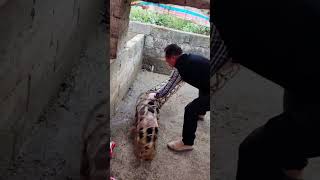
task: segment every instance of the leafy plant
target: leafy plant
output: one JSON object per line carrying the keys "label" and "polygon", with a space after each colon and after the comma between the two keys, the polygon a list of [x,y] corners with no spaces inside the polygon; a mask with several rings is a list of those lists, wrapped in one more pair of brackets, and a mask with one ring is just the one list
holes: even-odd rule
{"label": "leafy plant", "polygon": [[210,33],[210,28],[205,26],[199,25],[196,24],[190,21],[178,18],[174,16],[167,14],[160,14],[153,11],[147,10],[142,9],[141,7],[137,7],[133,6],[132,8],[131,6],[130,20],[153,24],[162,26],[170,28],[199,34],[209,35]]}

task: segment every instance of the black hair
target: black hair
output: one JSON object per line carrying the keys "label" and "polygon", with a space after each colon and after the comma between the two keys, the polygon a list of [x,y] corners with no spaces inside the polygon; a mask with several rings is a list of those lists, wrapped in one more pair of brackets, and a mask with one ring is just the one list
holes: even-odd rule
{"label": "black hair", "polygon": [[164,50],[165,52],[165,56],[167,57],[178,56],[182,54],[183,52],[181,48],[176,44],[171,44],[167,46]]}

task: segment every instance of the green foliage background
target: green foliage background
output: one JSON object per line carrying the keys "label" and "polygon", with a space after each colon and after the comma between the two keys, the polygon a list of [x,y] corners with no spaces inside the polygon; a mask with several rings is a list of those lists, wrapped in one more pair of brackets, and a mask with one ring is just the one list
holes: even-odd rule
{"label": "green foliage background", "polygon": [[135,21],[146,23],[148,23],[162,26],[170,28],[199,34],[208,35],[210,34],[210,28],[205,26],[194,24],[193,22],[186,20],[181,19],[171,15],[165,14],[160,14],[150,10],[145,10],[140,7],[135,6],[131,6],[130,20]]}

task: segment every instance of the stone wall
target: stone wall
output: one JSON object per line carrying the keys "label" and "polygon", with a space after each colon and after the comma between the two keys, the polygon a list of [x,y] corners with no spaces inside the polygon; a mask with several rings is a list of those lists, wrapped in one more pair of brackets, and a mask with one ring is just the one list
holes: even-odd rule
{"label": "stone wall", "polygon": [[176,43],[182,48],[185,53],[192,53],[202,55],[209,59],[210,57],[210,37],[208,36],[176,30],[155,25],[152,25],[138,22],[130,21],[129,26],[129,32],[145,34],[144,58],[143,62],[146,67],[154,66],[154,72],[157,72],[166,74],[170,74],[170,69],[167,65],[164,60],[164,48],[168,45],[172,43]]}
{"label": "stone wall", "polygon": [[111,0],[110,3],[111,7],[110,8],[110,27],[112,27],[110,30],[110,63],[111,63],[117,59],[117,56],[119,49],[122,49],[125,43],[124,39],[127,33],[129,21],[129,17],[130,11],[131,6],[130,5],[131,1],[125,0]]}
{"label": "stone wall", "polygon": [[132,37],[127,41],[122,50],[118,52],[118,56],[117,60],[112,62],[110,65],[110,109],[111,115],[113,115],[119,103],[126,94],[129,88],[132,84],[137,74],[139,69],[141,69],[143,53],[144,41],[144,34],[139,34],[132,36],[132,34],[128,34],[127,36]]}
{"label": "stone wall", "polygon": [[[111,63],[117,59],[117,54],[119,50],[120,48],[121,50],[125,43],[124,37],[128,28],[130,10],[131,6],[130,5],[131,1],[125,0],[113,0],[111,1],[110,2],[110,22],[112,29],[111,27],[110,34],[110,63]],[[191,0],[146,0],[146,1],[158,3],[162,3],[167,4],[167,3],[184,6],[189,6],[201,9],[210,9],[210,0],[201,0],[197,1]]]}
{"label": "stone wall", "polygon": [[82,47],[86,44],[86,40],[88,36],[94,29],[100,21],[99,11],[103,5],[103,0],[99,1],[83,0],[57,0],[53,1],[49,0],[10,0],[9,2],[1,1],[0,14],[0,108],[0,172],[15,156],[21,146],[31,132],[32,126],[38,119],[44,108],[48,103],[51,97],[55,95],[58,91],[60,84],[65,76],[79,59]]}

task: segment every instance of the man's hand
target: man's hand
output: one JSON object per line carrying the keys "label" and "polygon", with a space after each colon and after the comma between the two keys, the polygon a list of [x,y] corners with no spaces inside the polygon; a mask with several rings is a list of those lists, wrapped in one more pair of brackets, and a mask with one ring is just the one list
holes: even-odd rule
{"label": "man's hand", "polygon": [[155,100],[156,98],[156,93],[149,93],[148,95],[148,99]]}

